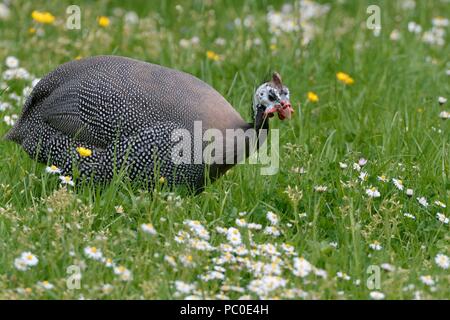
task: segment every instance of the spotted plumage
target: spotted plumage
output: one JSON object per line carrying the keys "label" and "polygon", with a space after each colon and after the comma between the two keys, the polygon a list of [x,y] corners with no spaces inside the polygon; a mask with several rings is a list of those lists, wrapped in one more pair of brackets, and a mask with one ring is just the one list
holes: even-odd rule
{"label": "spotted plumage", "polygon": [[[246,128],[250,127],[218,92],[202,81],[188,74],[156,65],[123,57],[111,56],[100,56],[65,63],[51,72],[38,83],[26,101],[21,117],[6,137],[22,145],[25,151],[38,161],[58,166],[64,174],[70,175],[75,165],[83,177],[101,182],[107,182],[122,169],[133,180],[145,180],[151,184],[162,176],[171,185],[185,184],[198,190],[205,184],[205,167],[204,163],[194,164],[174,164],[171,159],[171,151],[175,142],[171,142],[171,133],[176,129],[184,129],[193,132],[194,121],[202,121],[203,130],[214,128],[224,131],[229,128]],[[83,156],[76,150],[79,146],[93,151],[89,156]]]}

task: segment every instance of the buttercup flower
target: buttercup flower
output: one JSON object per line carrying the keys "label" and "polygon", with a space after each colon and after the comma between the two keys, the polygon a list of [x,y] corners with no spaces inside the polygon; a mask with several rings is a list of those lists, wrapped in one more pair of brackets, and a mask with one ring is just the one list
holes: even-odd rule
{"label": "buttercup flower", "polygon": [[354,83],[354,79],[347,74],[343,72],[339,72],[336,74],[336,78],[340,81],[347,85],[352,85]]}
{"label": "buttercup flower", "polygon": [[108,17],[104,16],[100,16],[98,19],[98,25],[102,27],[108,27],[110,24],[110,19]]}
{"label": "buttercup flower", "polygon": [[76,150],[81,157],[88,157],[92,155],[92,150],[89,149],[84,147],[77,147]]}
{"label": "buttercup flower", "polygon": [[34,20],[39,23],[46,24],[52,24],[55,20],[55,18],[51,13],[47,12],[33,11],[31,15],[33,19]]}
{"label": "buttercup flower", "polygon": [[319,98],[317,94],[313,92],[312,93],[311,91],[307,93],[307,97],[309,101],[314,103],[319,101]]}
{"label": "buttercup flower", "polygon": [[207,60],[208,59],[214,61],[219,61],[220,59],[220,55],[219,55],[213,51],[209,50],[206,53]]}

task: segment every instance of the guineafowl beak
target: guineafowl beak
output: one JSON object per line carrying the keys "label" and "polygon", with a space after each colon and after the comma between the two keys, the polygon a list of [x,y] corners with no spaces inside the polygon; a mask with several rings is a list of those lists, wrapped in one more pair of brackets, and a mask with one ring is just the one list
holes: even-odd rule
{"label": "guineafowl beak", "polygon": [[289,101],[281,101],[279,106],[278,104],[278,116],[280,120],[289,119],[291,118],[291,114],[294,113],[294,110],[291,105]]}
{"label": "guineafowl beak", "polygon": [[280,109],[276,106],[268,108],[264,111],[264,115],[267,117],[272,118],[277,111],[278,113],[278,109]]}

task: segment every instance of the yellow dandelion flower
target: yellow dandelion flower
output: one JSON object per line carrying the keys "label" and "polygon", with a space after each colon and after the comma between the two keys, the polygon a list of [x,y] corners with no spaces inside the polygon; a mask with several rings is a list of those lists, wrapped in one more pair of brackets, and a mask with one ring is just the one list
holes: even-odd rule
{"label": "yellow dandelion flower", "polygon": [[52,24],[55,20],[55,16],[48,12],[44,12],[36,11],[37,10],[33,11],[31,15],[33,19],[34,20],[39,23],[46,24]]}
{"label": "yellow dandelion flower", "polygon": [[319,98],[317,94],[313,92],[312,93],[311,91],[307,93],[307,97],[309,101],[314,103],[319,101]]}
{"label": "yellow dandelion flower", "polygon": [[337,79],[347,85],[352,85],[354,83],[354,79],[349,75],[343,72],[338,72],[336,75]]}
{"label": "yellow dandelion flower", "polygon": [[207,60],[208,59],[214,61],[219,61],[220,59],[220,55],[219,55],[213,51],[209,50],[206,53]]}
{"label": "yellow dandelion flower", "polygon": [[110,19],[108,17],[104,16],[100,16],[98,19],[98,25],[102,27],[108,27],[110,24]]}
{"label": "yellow dandelion flower", "polygon": [[32,27],[28,29],[28,33],[31,34],[35,34],[36,33],[36,29]]}

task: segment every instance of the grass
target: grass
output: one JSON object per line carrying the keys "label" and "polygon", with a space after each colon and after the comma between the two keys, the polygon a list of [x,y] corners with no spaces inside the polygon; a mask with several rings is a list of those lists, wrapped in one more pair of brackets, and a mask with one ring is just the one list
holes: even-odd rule
{"label": "grass", "polygon": [[[175,299],[191,295],[208,298],[276,298],[369,299],[371,291],[383,292],[386,299],[449,299],[449,273],[434,262],[437,254],[449,255],[449,226],[435,218],[438,212],[450,216],[449,122],[438,118],[447,105],[438,105],[438,96],[450,97],[447,33],[443,47],[424,43],[419,35],[408,32],[407,23],[415,20],[425,31],[431,28],[432,18],[440,15],[448,18],[449,11],[444,1],[416,1],[416,8],[404,9],[401,1],[376,1],[381,10],[382,31],[378,37],[365,27],[367,6],[375,1],[346,1],[332,3],[328,13],[308,21],[302,30],[272,35],[265,17],[269,9],[280,11],[283,2],[224,1],[206,5],[203,1],[154,3],[132,2],[124,7],[121,1],[77,1],[82,13],[81,30],[66,30],[64,26],[68,1],[13,1],[9,20],[0,20],[0,72],[7,70],[3,62],[7,56],[16,56],[24,68],[37,77],[41,77],[61,63],[77,58],[103,54],[123,55],[189,72],[212,85],[250,122],[250,100],[254,89],[273,69],[279,71],[291,92],[291,100],[297,111],[292,121],[271,121],[271,126],[280,130],[280,171],[274,176],[261,176],[256,165],[238,165],[199,195],[190,195],[179,189],[170,194],[163,186],[155,191],[142,190],[118,177],[107,187],[87,185],[61,188],[58,177],[45,173],[45,165],[34,162],[18,145],[3,140],[0,145],[0,299],[116,299]],[[215,227],[235,227],[240,212],[247,212],[246,221],[269,226],[267,211],[277,213],[281,235],[276,237],[257,231],[252,232],[252,240],[259,245],[273,244],[281,252],[283,243],[292,245],[296,254],[327,273],[326,280],[313,272],[304,277],[293,274],[293,257],[283,253],[271,266],[282,268],[277,278],[263,278],[255,268],[256,261],[271,262],[270,257],[260,245],[260,254],[237,263],[224,263],[224,280],[203,281],[198,278],[213,268],[220,251],[201,251],[173,239],[181,229],[195,235],[183,222],[197,219],[210,233],[209,244],[218,247],[228,241]],[[19,114],[24,102],[11,99],[12,91],[22,97],[22,89],[30,83],[24,80],[0,81],[4,84],[0,100],[12,103],[12,108],[1,112],[1,116]],[[124,281],[103,263],[87,257],[83,250],[92,245],[132,272],[132,280]],[[39,258],[38,264],[23,272],[15,268],[14,260],[27,250]],[[371,275],[367,268],[387,263],[395,270],[380,269],[379,287],[371,288],[365,284]],[[52,25],[41,25],[31,20],[32,10],[48,11],[57,17]],[[69,289],[66,283],[71,274],[66,271],[71,265],[79,266],[82,276],[80,289]],[[138,12],[138,24],[126,24],[115,8]],[[261,279],[283,286],[270,292],[251,291]],[[368,180],[361,181],[352,165],[361,158],[369,160],[361,170],[368,173]],[[415,193],[411,198],[392,184],[391,178],[401,179]],[[349,73],[356,82],[352,85],[344,85],[335,79],[338,71]],[[248,229],[238,226],[246,248],[251,248]],[[152,223],[158,235],[145,234],[141,229],[142,223]],[[368,198],[365,190],[372,186],[379,190],[381,198]],[[109,27],[97,25],[97,16],[110,17]],[[212,50],[220,56],[220,62],[207,59],[206,50]],[[308,90],[320,96],[317,104],[306,100]],[[397,41],[390,40],[390,32],[396,28],[402,37]],[[249,14],[253,17],[251,26],[237,25],[234,20],[248,21]],[[435,283],[427,286],[420,277],[429,275]],[[48,290],[39,285],[39,281],[49,281],[54,287]],[[415,197],[427,198],[429,207],[421,206]],[[4,135],[11,127],[1,122],[0,135]],[[375,251],[369,247],[377,240],[383,248]],[[327,186],[326,192],[315,192],[315,186]],[[338,271],[347,274],[350,281],[337,277]],[[436,199],[448,205],[446,209],[436,206]],[[384,183],[376,178],[384,174],[390,181]],[[180,45],[180,39],[189,39],[187,47]],[[219,37],[225,39],[225,46],[214,41]],[[194,283],[196,290],[182,290]],[[198,37],[199,44],[191,43],[191,37]],[[303,43],[304,37],[313,37],[308,44]],[[341,169],[339,162],[346,163],[349,168]],[[416,219],[407,218],[403,213],[411,213]]]}

